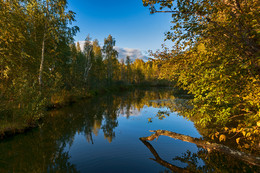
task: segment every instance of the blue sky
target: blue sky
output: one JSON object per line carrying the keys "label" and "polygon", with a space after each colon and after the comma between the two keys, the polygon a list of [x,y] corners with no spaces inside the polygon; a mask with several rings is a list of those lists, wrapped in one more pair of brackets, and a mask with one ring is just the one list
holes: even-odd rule
{"label": "blue sky", "polygon": [[75,37],[75,41],[83,41],[88,34],[93,38],[97,38],[102,45],[105,38],[110,34],[116,39],[116,46],[123,48],[132,48],[139,49],[143,51],[153,50],[160,49],[162,44],[164,43],[164,33],[170,29],[171,14],[157,14],[151,15],[148,8],[142,6],[142,0],[68,0],[69,6],[68,5],[69,10],[76,12],[76,20],[78,21],[73,24],[80,27],[80,31]]}

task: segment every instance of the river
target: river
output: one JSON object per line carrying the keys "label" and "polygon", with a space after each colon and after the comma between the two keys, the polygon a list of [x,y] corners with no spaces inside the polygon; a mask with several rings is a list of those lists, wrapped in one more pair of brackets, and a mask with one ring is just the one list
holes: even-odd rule
{"label": "river", "polygon": [[[162,165],[158,161],[151,159],[155,156],[139,138],[151,135],[151,130],[163,129],[198,138],[203,138],[193,123],[172,110],[172,106],[177,110],[182,108],[184,102],[186,97],[182,95],[177,96],[173,94],[173,90],[157,89],[151,90],[138,90],[112,95],[106,95],[87,100],[83,100],[68,107],[48,112],[40,127],[25,133],[12,137],[0,142],[0,172],[24,172],[28,173],[33,172],[122,172],[171,172],[171,170]],[[259,169],[233,159],[220,153],[212,153],[209,155],[206,150],[198,147],[194,144],[162,136],[155,140],[150,142],[151,145],[163,161],[185,170],[197,172],[255,172]]]}

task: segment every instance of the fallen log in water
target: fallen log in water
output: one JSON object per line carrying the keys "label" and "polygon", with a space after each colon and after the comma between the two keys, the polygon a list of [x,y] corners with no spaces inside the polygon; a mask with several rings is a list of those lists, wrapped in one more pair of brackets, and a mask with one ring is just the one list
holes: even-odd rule
{"label": "fallen log in water", "polygon": [[153,155],[154,155],[155,159],[151,158],[150,159],[155,161],[161,165],[175,172],[180,173],[189,173],[192,172],[187,169],[175,166],[176,165],[171,164],[168,162],[162,159],[161,158],[159,155],[150,143],[145,140],[142,140],[140,137],[140,139],[144,144],[149,149]]}
{"label": "fallen log in water", "polygon": [[151,141],[160,136],[167,136],[176,139],[181,140],[187,142],[193,143],[208,150],[208,151],[213,150],[214,150],[227,154],[244,161],[252,165],[255,165],[260,167],[260,157],[258,157],[238,151],[229,148],[229,147],[219,144],[215,143],[211,143],[198,138],[194,138],[189,136],[180,134],[165,130],[157,130],[153,131],[149,131],[155,133],[147,137],[143,137],[139,139],[142,141]]}

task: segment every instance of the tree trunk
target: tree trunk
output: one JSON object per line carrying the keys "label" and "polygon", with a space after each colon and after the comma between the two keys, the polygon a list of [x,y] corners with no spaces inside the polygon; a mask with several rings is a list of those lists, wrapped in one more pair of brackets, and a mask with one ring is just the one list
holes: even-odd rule
{"label": "tree trunk", "polygon": [[89,50],[87,54],[85,67],[84,78],[85,82],[87,82],[88,75],[90,70],[91,70],[92,65],[90,52],[93,50]]}
{"label": "tree trunk", "polygon": [[39,76],[38,81],[39,79],[39,85],[42,86],[43,84],[42,80],[43,66],[44,61],[45,57],[44,59],[45,47],[45,40],[47,27],[47,23],[46,23],[48,20],[49,11],[48,10],[49,6],[49,2],[50,1],[46,0],[46,15],[47,21],[45,21],[44,29],[43,34],[42,49],[41,62],[39,72]]}
{"label": "tree trunk", "polygon": [[84,79],[86,83],[87,81],[88,76],[90,69],[91,71],[92,64],[89,65],[88,63],[87,67],[85,67]]}
{"label": "tree trunk", "polygon": [[192,172],[184,168],[181,168],[171,164],[164,160],[160,158],[159,154],[156,151],[150,143],[145,140],[142,140],[140,137],[140,139],[146,147],[150,150],[153,155],[154,155],[155,159],[151,158],[150,159],[155,161],[161,165],[177,173],[187,173]]}
{"label": "tree trunk", "polygon": [[193,143],[208,150],[208,151],[213,150],[214,150],[227,154],[244,161],[252,165],[260,166],[260,157],[258,157],[238,151],[229,148],[229,147],[219,144],[215,143],[211,143],[198,138],[194,138],[189,136],[180,134],[165,130],[158,130],[149,132],[156,132],[150,136],[140,138],[140,140],[145,141],[151,141],[160,136],[167,136],[172,138],[181,140],[187,142]]}
{"label": "tree trunk", "polygon": [[42,45],[42,51],[41,60],[39,72],[39,76],[38,81],[39,79],[39,85],[42,86],[42,76],[43,68],[44,58],[45,44],[45,33],[44,33]]}

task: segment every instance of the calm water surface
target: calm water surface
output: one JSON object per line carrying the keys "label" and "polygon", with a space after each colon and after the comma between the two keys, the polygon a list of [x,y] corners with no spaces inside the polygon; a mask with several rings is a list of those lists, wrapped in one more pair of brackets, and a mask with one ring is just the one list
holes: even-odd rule
{"label": "calm water surface", "polygon": [[[73,106],[50,112],[48,116],[40,128],[34,130],[21,135],[16,136],[7,140],[0,142],[0,172],[100,172],[171,172],[169,169],[150,158],[155,158],[154,154],[139,138],[151,135],[150,130],[162,129],[176,132],[198,138],[202,137],[195,127],[193,123],[174,112],[170,111],[169,106],[175,105],[176,109],[181,109],[180,105],[175,103],[185,100],[173,95],[172,91],[168,90],[144,91],[138,90],[136,91],[123,93],[119,95],[108,95],[85,101],[81,101]],[[246,172],[255,171],[255,169],[243,163],[227,163],[230,159],[216,152],[213,160],[203,157],[207,152],[193,144],[162,136],[157,140],[148,143],[165,163],[167,162],[181,169],[187,169],[198,172],[238,172]],[[160,121],[156,116],[160,112],[169,113],[169,116]],[[152,122],[148,122],[150,117]]]}

